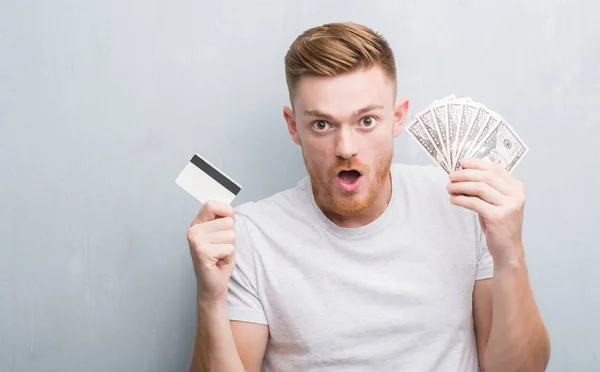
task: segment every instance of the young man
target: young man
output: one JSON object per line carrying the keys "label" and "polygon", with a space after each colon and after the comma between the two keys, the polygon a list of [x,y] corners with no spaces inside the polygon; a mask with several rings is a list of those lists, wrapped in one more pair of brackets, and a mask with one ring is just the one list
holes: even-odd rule
{"label": "young man", "polygon": [[198,325],[190,371],[461,371],[544,371],[549,357],[549,340],[528,282],[521,236],[525,188],[506,171],[486,161],[465,159],[460,170],[448,175],[436,166],[392,165],[393,139],[401,133],[409,105],[407,99],[396,100],[396,74],[393,53],[384,39],[371,30],[358,24],[344,23],[311,28],[296,39],[285,58],[285,68],[291,103],[283,112],[292,140],[300,146],[309,176],[295,187],[257,202],[247,203],[236,208],[216,202],[206,202],[187,233],[198,283]]}

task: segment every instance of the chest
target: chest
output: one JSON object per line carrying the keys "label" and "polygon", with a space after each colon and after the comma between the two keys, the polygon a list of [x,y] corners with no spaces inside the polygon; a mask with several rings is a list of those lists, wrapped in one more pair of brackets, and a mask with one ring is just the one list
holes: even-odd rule
{"label": "chest", "polygon": [[[263,270],[260,274],[261,294],[269,324],[272,347],[284,350],[288,354],[309,355],[312,360],[320,356],[346,358],[348,354],[367,355],[365,348],[373,347],[373,353],[394,354],[403,348],[469,327],[472,317],[472,295],[476,266],[476,250],[473,241],[463,234],[445,234],[441,236],[413,229],[403,234],[392,234],[362,241],[341,241],[331,237],[323,236],[308,243],[294,245],[293,239],[286,241],[284,246],[272,251],[262,258]],[[372,345],[365,345],[365,340],[380,340]]]}

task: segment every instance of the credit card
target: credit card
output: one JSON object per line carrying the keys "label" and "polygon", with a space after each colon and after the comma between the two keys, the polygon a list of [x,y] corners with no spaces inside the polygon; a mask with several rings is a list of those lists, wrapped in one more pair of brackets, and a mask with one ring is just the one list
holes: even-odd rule
{"label": "credit card", "polygon": [[210,200],[215,200],[225,202],[230,204],[241,190],[241,186],[224,172],[204,158],[198,154],[194,154],[189,162],[176,179],[176,184],[178,185],[203,204]]}

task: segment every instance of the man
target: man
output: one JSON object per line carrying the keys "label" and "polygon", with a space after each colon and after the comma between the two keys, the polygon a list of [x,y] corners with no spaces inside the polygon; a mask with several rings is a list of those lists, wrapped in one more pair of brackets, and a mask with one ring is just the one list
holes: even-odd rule
{"label": "man", "polygon": [[434,166],[392,165],[393,139],[401,133],[409,104],[406,99],[396,100],[396,74],[394,56],[385,39],[363,25],[338,23],[309,29],[295,40],[286,56],[285,68],[291,103],[283,112],[292,140],[301,147],[308,174],[296,187],[236,208],[216,202],[206,202],[187,233],[198,283],[198,325],[190,371],[479,371],[544,371],[550,351],[548,336],[528,283],[521,234],[525,192],[521,183],[491,162],[465,158],[461,169],[449,175]]}

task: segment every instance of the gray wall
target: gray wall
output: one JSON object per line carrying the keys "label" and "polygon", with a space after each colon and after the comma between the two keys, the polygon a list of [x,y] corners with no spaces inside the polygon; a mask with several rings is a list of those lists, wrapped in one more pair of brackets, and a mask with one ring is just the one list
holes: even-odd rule
{"label": "gray wall", "polygon": [[[549,371],[600,371],[600,283],[599,128],[596,115],[600,97],[600,4],[596,1],[367,1],[334,2],[312,1],[88,1],[70,0],[40,1],[0,0],[0,371],[184,371],[188,365],[195,324],[195,284],[184,233],[200,205],[173,182],[193,152],[201,152],[245,186],[236,203],[258,199],[295,184],[304,172],[299,150],[288,137],[280,109],[287,101],[282,58],[291,41],[306,28],[327,22],[351,20],[369,25],[385,35],[396,51],[401,94],[411,98],[413,111],[446,94],[468,95],[506,116],[532,150],[514,173],[528,186],[525,238],[531,281],[552,337],[553,353]],[[396,161],[425,164],[430,161],[404,133],[396,142]]]}

